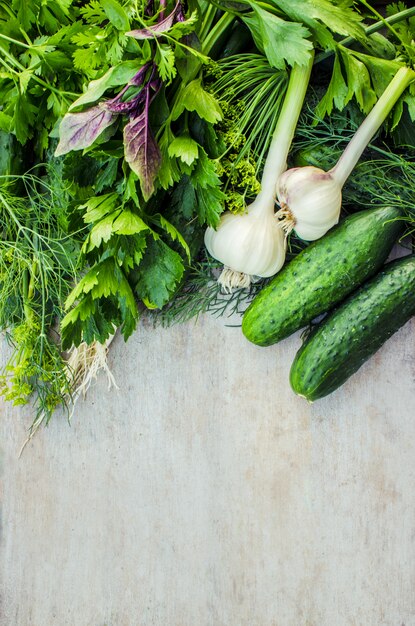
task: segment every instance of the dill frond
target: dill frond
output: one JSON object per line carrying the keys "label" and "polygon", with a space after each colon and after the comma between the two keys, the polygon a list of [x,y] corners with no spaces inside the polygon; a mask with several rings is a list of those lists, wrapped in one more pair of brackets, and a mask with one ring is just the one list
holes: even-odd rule
{"label": "dill frond", "polygon": [[70,393],[70,379],[60,348],[56,324],[62,314],[64,302],[75,280],[78,251],[75,239],[67,233],[66,226],[68,197],[64,188],[55,181],[53,185],[33,172],[18,176],[0,176],[0,331],[4,333],[12,349],[12,354],[0,373],[0,394],[16,405],[26,403],[33,399],[35,418],[33,424],[49,420],[57,405],[63,404]]}

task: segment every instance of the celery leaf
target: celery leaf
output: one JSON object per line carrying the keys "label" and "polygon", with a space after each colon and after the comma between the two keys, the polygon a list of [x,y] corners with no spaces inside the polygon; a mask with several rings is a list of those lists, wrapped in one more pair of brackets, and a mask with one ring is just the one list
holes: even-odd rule
{"label": "celery leaf", "polygon": [[365,65],[353,55],[348,53],[343,53],[342,56],[346,71],[348,88],[348,93],[346,99],[346,104],[354,95],[361,109],[366,115],[370,111],[377,100],[376,95],[371,85],[370,75]]}
{"label": "celery leaf", "polygon": [[335,33],[345,36],[350,36],[361,41],[364,37],[364,30],[360,23],[362,19],[361,15],[352,8],[352,2],[345,0],[335,2],[331,0],[272,0],[272,4],[279,8],[288,16],[294,20],[302,23],[313,31],[320,44],[324,47],[333,47],[330,42],[334,43],[331,33]]}

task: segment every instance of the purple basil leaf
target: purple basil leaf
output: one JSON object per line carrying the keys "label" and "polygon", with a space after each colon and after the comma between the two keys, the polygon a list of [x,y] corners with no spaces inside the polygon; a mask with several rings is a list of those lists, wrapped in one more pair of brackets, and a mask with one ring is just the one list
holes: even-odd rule
{"label": "purple basil leaf", "polygon": [[160,36],[165,32],[169,30],[176,21],[176,15],[181,5],[179,0],[173,10],[168,16],[152,26],[148,28],[138,29],[124,33],[128,36],[133,37],[137,39],[148,39]]}
{"label": "purple basil leaf", "polygon": [[124,142],[125,158],[132,170],[136,173],[139,178],[143,195],[146,201],[150,197],[154,190],[154,182],[161,163],[161,154],[150,128],[148,118],[148,106],[142,113],[128,122],[124,129]]}
{"label": "purple basil leaf", "polygon": [[112,124],[116,118],[115,114],[98,105],[84,111],[76,113],[67,113],[64,117],[59,127],[59,132],[60,140],[55,152],[55,156],[60,156],[74,150],[79,150],[90,146],[104,130]]}
{"label": "purple basil leaf", "polygon": [[[156,81],[153,78],[155,70],[155,65],[147,62],[133,77],[121,91],[113,98],[104,102],[102,106],[113,113],[122,114],[131,114],[135,117],[139,112],[140,106],[145,100],[147,92],[146,86],[137,94],[128,100],[124,101],[122,99],[130,87],[143,86],[146,81],[151,81],[150,84],[152,88]],[[152,65],[152,71],[148,80],[147,76],[148,70]]]}
{"label": "purple basil leaf", "polygon": [[151,80],[151,82],[149,84],[150,88],[156,93],[154,94],[155,96],[158,92],[162,84],[162,82],[160,78],[158,78]]}
{"label": "purple basil leaf", "polygon": [[177,13],[176,14],[176,18],[177,22],[182,22],[186,20],[181,1],[178,2],[175,9]]}
{"label": "purple basil leaf", "polygon": [[120,114],[133,113],[137,113],[141,105],[144,101],[146,96],[146,90],[142,89],[138,94],[128,101],[122,102],[117,95],[117,97],[111,100],[104,102],[102,106],[108,110],[114,113]]}
{"label": "purple basil leaf", "polygon": [[166,7],[166,0],[160,0],[160,10],[161,8],[160,14],[159,21],[162,21],[164,18],[164,11]]}
{"label": "purple basil leaf", "polygon": [[145,81],[146,76],[147,72],[151,65],[153,66],[153,73],[154,71],[154,65],[149,62],[146,62],[140,69],[130,80],[127,85],[128,86],[142,86]]}

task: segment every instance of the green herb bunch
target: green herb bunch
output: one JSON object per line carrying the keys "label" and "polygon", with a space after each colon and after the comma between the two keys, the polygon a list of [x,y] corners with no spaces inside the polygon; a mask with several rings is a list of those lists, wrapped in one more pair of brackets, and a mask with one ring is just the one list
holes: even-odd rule
{"label": "green herb bunch", "polygon": [[66,234],[66,205],[64,188],[58,194],[58,184],[56,178],[54,186],[33,174],[0,177],[0,328],[5,334],[11,347],[11,355],[0,376],[0,394],[15,404],[25,404],[34,393],[36,420],[48,421],[56,406],[66,403],[71,394],[71,373],[66,366],[61,351],[57,322],[62,315],[64,302],[75,280],[78,251],[75,240]]}
{"label": "green herb bunch", "polygon": [[[1,207],[0,326],[12,343],[12,356],[2,378],[3,395],[16,402],[24,402],[34,390],[38,415],[50,415],[54,407],[71,393],[71,379],[62,352],[82,343],[105,342],[118,327],[126,340],[134,332],[142,310],[151,310],[164,322],[187,319],[205,310],[221,315],[241,310],[265,281],[254,283],[250,290],[224,296],[215,282],[219,267],[202,248],[205,227],[217,227],[224,209],[240,214],[259,192],[261,173],[283,101],[292,65],[306,65],[315,54],[310,89],[322,95],[313,102],[313,117],[307,124],[308,133],[342,117],[346,134],[348,112],[353,102],[362,117],[371,109],[398,67],[414,63],[415,11],[399,3],[390,4],[384,17],[364,0],[279,0],[224,2],[209,0],[13,0],[0,4],[0,203]],[[386,129],[397,145],[414,142],[415,94],[412,86],[396,105]],[[309,140],[304,127],[297,130],[296,149]],[[291,235],[288,254],[294,255],[304,246]],[[356,190],[370,179],[352,177]]]}

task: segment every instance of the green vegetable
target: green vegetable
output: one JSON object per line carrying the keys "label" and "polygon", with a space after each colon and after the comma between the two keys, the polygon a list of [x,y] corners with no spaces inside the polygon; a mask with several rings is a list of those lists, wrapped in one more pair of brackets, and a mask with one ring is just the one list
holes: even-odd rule
{"label": "green vegetable", "polygon": [[[234,17],[225,13],[221,15],[202,4],[186,18],[181,2],[143,3],[130,10],[131,31],[125,33],[135,50],[135,66],[127,53],[119,64],[89,84],[88,88],[72,105],[59,126],[59,142],[55,155],[64,157],[64,179],[73,182],[75,213],[90,228],[82,248],[81,263],[87,270],[66,301],[67,313],[61,324],[64,347],[82,342],[105,341],[118,326],[126,339],[132,334],[139,317],[138,299],[149,309],[164,307],[173,296],[182,282],[192,250],[199,247],[200,238],[195,228],[205,224],[216,224],[223,209],[224,194],[221,190],[216,155],[212,155],[210,146],[218,144],[214,126],[223,117],[217,98],[205,89],[202,68],[211,49],[233,24]],[[110,3],[103,4],[114,25],[121,16]],[[210,142],[197,135],[193,128],[198,124],[208,131]],[[182,233],[192,232],[195,241],[186,241]],[[73,158],[71,152],[84,150],[77,160]],[[172,217],[171,205],[176,206],[179,216]],[[193,228],[186,227],[192,220]]]}
{"label": "green vegetable", "polygon": [[[323,117],[353,101],[366,114],[400,66],[413,62],[414,11],[397,5],[391,8],[386,23],[395,30],[385,31],[383,21],[368,25],[352,0],[273,0],[218,3],[214,0],[14,0],[0,3],[0,172],[9,178],[0,184],[1,231],[0,240],[0,325],[13,345],[13,354],[2,380],[2,393],[13,402],[27,401],[33,391],[38,422],[73,390],[61,352],[64,346],[79,356],[96,349],[103,358],[116,327],[128,338],[135,328],[142,305],[171,319],[175,316],[171,301],[177,296],[177,313],[183,319],[204,309],[218,313],[240,310],[263,283],[255,283],[249,290],[221,299],[217,284],[208,283],[214,265],[199,249],[205,226],[216,227],[225,208],[237,214],[260,192],[260,177],[283,102],[292,66],[306,67],[316,50],[312,81],[326,93],[318,110]],[[409,136],[415,111],[414,96],[409,89],[395,107],[388,131],[396,127],[402,139]],[[288,240],[288,253],[297,252],[295,235]]]}
{"label": "green vegetable", "polygon": [[[386,142],[381,135],[370,144],[361,160],[354,169],[343,190],[343,209],[347,212],[353,212],[372,206],[396,206],[403,212],[406,227],[405,234],[411,234],[415,221],[415,208],[413,200],[413,182],[415,178],[415,163],[414,142],[409,143],[395,151],[392,141]],[[303,116],[299,124],[298,133],[294,148],[296,165],[315,165],[320,162],[320,166],[328,170],[335,164],[342,151],[343,146],[347,144],[360,122],[360,116],[356,119],[356,107],[348,107],[344,111],[333,113],[329,119],[317,120],[312,113]]]}
{"label": "green vegetable", "polygon": [[366,279],[374,274],[383,263],[402,229],[401,214],[398,209],[388,207],[360,212],[347,218],[321,239],[311,244],[290,262],[255,298],[243,316],[242,330],[249,341],[262,346],[268,346],[281,340],[298,330],[340,301]]}
{"label": "green vegetable", "polygon": [[[10,358],[0,371],[0,395],[16,404],[27,404],[33,393],[33,402],[36,424],[49,420],[56,406],[66,403],[71,394],[71,374],[65,363],[61,350],[56,324],[62,313],[63,303],[76,277],[75,265],[78,252],[76,240],[66,235],[67,206],[65,190],[59,186],[59,178],[51,174],[50,179],[54,181],[53,187],[31,173],[20,177],[0,176],[0,331],[5,333],[11,347]],[[19,183],[25,191],[25,197],[14,192]]]}
{"label": "green vegetable", "polygon": [[353,294],[315,328],[297,353],[290,372],[290,382],[294,391],[308,400],[313,401],[331,393],[339,387],[404,324],[415,314],[415,255],[410,255],[386,265],[378,275]]}
{"label": "green vegetable", "polygon": [[298,236],[307,241],[314,241],[326,233],[333,225],[337,224],[340,216],[342,197],[342,189],[344,185],[368,144],[379,129],[404,91],[415,79],[415,72],[407,67],[401,66],[351,140],[335,166],[328,171],[312,166],[299,167],[289,169],[280,176],[277,188],[277,196],[281,209],[276,215],[281,218],[280,225],[288,232],[294,229]]}
{"label": "green vegetable", "polygon": [[216,230],[210,226],[205,233],[205,245],[210,254],[224,264],[225,268],[219,279],[224,288],[231,291],[236,286],[249,285],[251,275],[266,277],[274,275],[284,265],[286,244],[283,231],[275,217],[275,197],[278,181],[286,166],[287,158],[310,78],[314,55],[310,54],[307,65],[301,66],[294,65],[291,70],[288,86],[283,104],[264,165],[261,181],[261,189],[254,201],[247,206],[243,214],[224,213]]}

